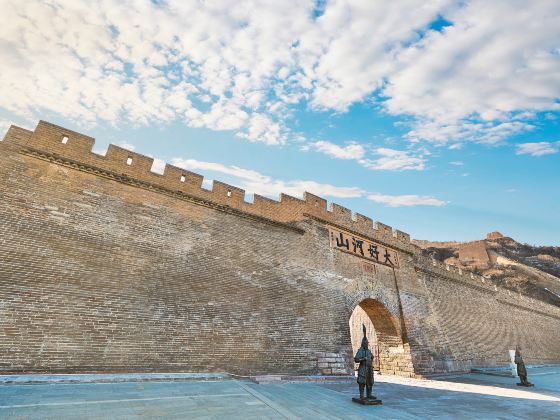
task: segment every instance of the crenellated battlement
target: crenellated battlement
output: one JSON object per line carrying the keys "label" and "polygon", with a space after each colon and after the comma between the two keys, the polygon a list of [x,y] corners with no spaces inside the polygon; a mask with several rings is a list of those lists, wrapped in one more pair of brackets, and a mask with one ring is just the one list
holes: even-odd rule
{"label": "crenellated battlement", "polygon": [[433,275],[453,281],[458,282],[469,287],[491,294],[499,301],[516,307],[560,319],[560,308],[555,307],[525,295],[520,294],[498,286],[494,285],[490,279],[484,277],[451,265],[442,263],[434,259],[422,256],[416,256],[416,266],[418,270],[429,275]]}
{"label": "crenellated battlement", "polygon": [[496,299],[501,302],[507,304],[530,311],[539,313],[548,316],[560,319],[560,308],[522,294],[499,287],[496,287]]}
{"label": "crenellated battlement", "polygon": [[59,163],[70,162],[79,169],[89,169],[95,173],[105,171],[137,181],[187,195],[253,215],[283,223],[297,222],[311,216],[372,238],[412,253],[417,249],[411,244],[409,235],[380,222],[375,222],[370,218],[334,203],[327,206],[327,200],[308,192],[304,193],[303,200],[281,193],[279,202],[256,194],[252,202],[246,201],[244,189],[218,181],[213,181],[212,188],[208,190],[202,187],[204,177],[199,174],[167,164],[162,175],[152,171],[154,160],[144,155],[110,144],[105,155],[92,152],[95,142],[94,138],[45,121],[40,121],[33,132],[12,126],[6,135],[5,142],[17,144],[24,150],[46,159],[54,158]]}
{"label": "crenellated battlement", "polygon": [[432,258],[416,255],[416,266],[419,270],[431,275],[434,275],[456,281],[482,291],[494,294],[497,290],[496,286],[488,279],[481,276],[454,266],[442,263]]}

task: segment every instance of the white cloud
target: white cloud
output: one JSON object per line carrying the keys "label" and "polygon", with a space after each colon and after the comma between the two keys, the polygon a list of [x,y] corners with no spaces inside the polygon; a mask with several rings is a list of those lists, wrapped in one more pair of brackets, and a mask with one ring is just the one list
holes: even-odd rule
{"label": "white cloud", "polygon": [[334,1],[328,3],[323,14],[301,39],[301,49],[304,54],[300,61],[305,76],[314,86],[311,95],[312,107],[345,111],[353,103],[361,100],[383,85],[385,78],[397,69],[396,53],[407,44],[418,40],[418,31],[428,25],[451,1],[437,0],[420,4],[414,0],[400,1]]}
{"label": "white cloud", "polygon": [[199,170],[224,174],[233,178],[237,185],[249,193],[254,193],[277,199],[280,193],[285,193],[293,196],[302,197],[305,191],[321,196],[345,198],[355,198],[363,196],[365,193],[362,189],[355,187],[340,187],[308,180],[295,180],[285,181],[271,178],[256,171],[214,162],[207,162],[190,159],[175,158],[172,162],[176,166],[193,171]]}
{"label": "white cloud", "polygon": [[428,206],[442,206],[446,204],[446,202],[435,198],[430,196],[406,195],[386,195],[376,193],[370,194],[367,198],[375,202],[385,204],[390,207],[413,206],[423,205]]}
{"label": "white cloud", "polygon": [[463,166],[464,164],[464,162],[460,161],[453,161],[449,162],[451,165],[458,166]]}
{"label": "white cloud", "polygon": [[532,128],[526,119],[531,117],[535,111],[558,110],[560,93],[560,52],[558,48],[560,9],[556,1],[535,1],[528,3],[518,1],[498,0],[490,2],[483,0],[475,0],[467,2],[460,2],[443,14],[453,25],[440,32],[429,31],[423,39],[398,54],[399,69],[388,77],[389,82],[383,93],[388,99],[386,103],[389,112],[396,115],[409,114],[417,119],[409,136],[413,139],[425,139],[438,142],[473,140],[488,143],[496,143],[515,133]]}
{"label": "white cloud", "polygon": [[275,122],[269,117],[263,114],[254,113],[251,117],[245,132],[241,132],[237,134],[238,137],[245,138],[252,142],[259,141],[271,145],[280,144],[284,143],[286,139],[282,132],[281,124]]}
{"label": "white cloud", "polygon": [[2,141],[8,130],[12,124],[10,121],[0,119],[0,141]]}
{"label": "white cloud", "polygon": [[[453,149],[466,140],[497,144],[512,135],[534,128],[531,122],[537,112],[560,111],[560,47],[560,8],[555,1],[472,0],[382,1],[333,0],[326,3],[322,16],[312,17],[316,0],[262,0],[207,2],[184,0],[119,2],[114,0],[53,0],[46,2],[0,0],[4,23],[0,28],[0,108],[19,118],[36,121],[41,116],[54,113],[87,125],[100,123],[140,125],[181,121],[190,126],[234,131],[239,139],[282,145],[289,138],[288,121],[299,103],[314,109],[344,112],[353,104],[380,95],[389,114],[406,117],[412,126],[407,136],[412,141],[450,142]],[[442,30],[428,30],[430,24],[440,15],[453,24]],[[341,149],[332,153],[348,157]]]}
{"label": "white cloud", "polygon": [[550,154],[554,154],[560,152],[560,142],[536,142],[532,143],[524,143],[517,145],[516,155],[529,154],[533,156],[541,156]]}
{"label": "white cloud", "polygon": [[395,171],[412,170],[425,170],[426,159],[420,156],[411,156],[408,152],[386,148],[377,148],[375,152],[380,157],[376,159],[361,159],[359,162],[366,168],[374,170],[391,170]]}
{"label": "white cloud", "polygon": [[215,130],[238,130],[242,128],[249,117],[247,113],[242,110],[240,106],[231,101],[223,100],[213,104],[209,112],[203,113],[195,109],[187,111],[187,117],[189,117],[188,125],[192,127],[206,127]]}
{"label": "white cloud", "polygon": [[346,146],[339,146],[335,144],[331,143],[327,141],[318,141],[309,145],[307,145],[318,151],[328,155],[335,158],[342,159],[360,159],[365,155],[365,150],[363,146],[357,143],[352,142]]}
{"label": "white cloud", "polygon": [[[176,158],[171,162],[176,166],[192,171],[200,171],[204,174],[213,173],[222,174],[231,178],[235,185],[250,193],[254,193],[272,198],[277,199],[281,192],[301,198],[306,191],[323,197],[354,198],[367,197],[369,200],[387,205],[391,207],[424,205],[433,206],[441,206],[447,203],[431,196],[405,195],[385,195],[377,193],[370,193],[358,187],[340,187],[308,180],[279,180],[252,170],[214,162],[207,162],[190,159]],[[206,176],[204,185],[209,188],[210,184],[209,180]]]}
{"label": "white cloud", "polygon": [[266,180],[268,178],[255,171],[241,168],[236,166],[225,165],[220,163],[200,161],[193,159],[174,158],[172,161],[173,165],[192,171],[201,170],[221,173],[242,179],[253,180]]}
{"label": "white cloud", "polygon": [[135,146],[127,142],[123,141],[119,142],[118,141],[117,145],[122,148],[126,149],[130,151],[134,151],[135,150]]}
{"label": "white cloud", "polygon": [[352,160],[356,160],[359,164],[368,169],[375,170],[388,170],[392,171],[415,170],[425,170],[426,159],[422,156],[412,156],[409,152],[386,148],[377,148],[372,152],[378,157],[375,159],[365,157],[366,153],[366,149],[363,145],[353,142],[344,147],[325,141],[320,141],[306,144],[301,149],[308,150],[312,148],[317,151],[339,159]]}
{"label": "white cloud", "polygon": [[[449,122],[425,119],[421,118],[414,122],[414,128],[407,133],[407,137],[414,142],[422,140],[427,140],[435,143],[444,144],[450,141],[456,142],[473,141],[489,144],[496,144],[511,136],[524,131],[528,131],[534,128],[532,124],[517,121],[509,122],[488,122],[456,121]],[[460,149],[462,143],[454,143],[448,148],[453,149]]]}
{"label": "white cloud", "polygon": [[220,4],[185,1],[154,2],[147,0],[130,3],[105,0],[95,4],[82,0],[55,0],[48,2],[20,2],[0,0],[5,23],[0,29],[0,60],[4,66],[0,78],[0,107],[20,117],[35,120],[46,112],[57,113],[86,125],[107,121],[113,124],[130,123],[141,125],[181,120],[190,126],[238,132],[240,138],[274,144],[285,142],[282,113],[269,112],[269,99],[297,101],[297,92],[276,87],[278,69],[292,73],[295,62],[292,44],[310,25],[309,17],[314,3],[289,0],[281,2],[257,1],[240,4],[232,0],[225,0]]}

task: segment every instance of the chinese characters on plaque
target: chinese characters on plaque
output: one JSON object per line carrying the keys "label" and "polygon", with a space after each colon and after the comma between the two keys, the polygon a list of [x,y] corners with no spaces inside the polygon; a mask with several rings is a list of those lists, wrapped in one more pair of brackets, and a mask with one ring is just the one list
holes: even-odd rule
{"label": "chinese characters on plaque", "polygon": [[374,262],[387,265],[393,267],[398,267],[398,255],[396,251],[379,244],[370,241],[355,235],[329,227],[329,234],[331,247],[360,256]]}

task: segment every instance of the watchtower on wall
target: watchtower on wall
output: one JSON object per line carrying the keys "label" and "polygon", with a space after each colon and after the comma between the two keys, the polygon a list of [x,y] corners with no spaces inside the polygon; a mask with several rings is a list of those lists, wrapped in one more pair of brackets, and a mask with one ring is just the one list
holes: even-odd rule
{"label": "watchtower on wall", "polygon": [[459,258],[460,262],[469,264],[476,267],[481,268],[485,268],[490,266],[491,262],[490,258],[488,254],[486,245],[485,241],[474,241],[465,243],[459,245]]}

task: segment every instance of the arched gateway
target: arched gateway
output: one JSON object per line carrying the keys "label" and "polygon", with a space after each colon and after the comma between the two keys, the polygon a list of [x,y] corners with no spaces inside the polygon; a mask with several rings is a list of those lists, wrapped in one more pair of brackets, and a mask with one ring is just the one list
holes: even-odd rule
{"label": "arched gateway", "polygon": [[368,339],[370,347],[376,358],[374,368],[381,373],[408,376],[412,376],[414,371],[409,346],[406,340],[406,334],[403,330],[399,314],[393,315],[382,302],[373,298],[365,298],[358,303],[353,310],[349,320],[350,331],[352,346],[352,354],[355,354],[360,346],[362,337],[362,325],[366,326]]}

